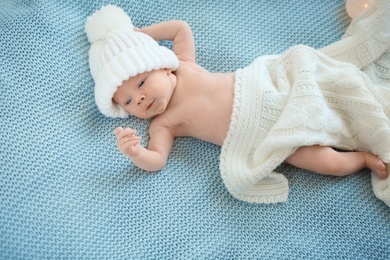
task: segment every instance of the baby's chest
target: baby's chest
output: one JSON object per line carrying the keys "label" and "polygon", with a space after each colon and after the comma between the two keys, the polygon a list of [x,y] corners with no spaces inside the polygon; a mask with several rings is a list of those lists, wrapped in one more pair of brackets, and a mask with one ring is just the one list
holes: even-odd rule
{"label": "baby's chest", "polygon": [[216,105],[205,104],[203,105],[199,104],[199,105],[191,109],[188,107],[184,108],[178,116],[180,118],[180,122],[177,126],[176,136],[189,136],[197,138],[206,141],[218,144],[222,141],[228,130],[230,122],[231,108],[225,109],[220,108]]}

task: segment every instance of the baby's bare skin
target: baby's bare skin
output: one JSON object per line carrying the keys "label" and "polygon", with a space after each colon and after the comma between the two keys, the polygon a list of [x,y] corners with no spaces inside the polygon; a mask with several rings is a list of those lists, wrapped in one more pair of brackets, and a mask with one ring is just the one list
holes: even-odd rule
{"label": "baby's bare skin", "polygon": [[[134,85],[137,86],[137,82],[141,79],[146,78],[145,82],[140,90],[135,87],[133,87],[133,92],[137,90],[138,94],[133,94],[133,98],[132,102],[138,103],[137,107],[131,111],[125,104],[123,108],[138,117],[147,118],[154,118],[149,129],[150,137],[148,150],[161,155],[164,163],[170,152],[173,142],[174,137],[187,136],[194,137],[221,146],[227,134],[229,127],[233,104],[234,92],[234,73],[211,73],[192,62],[180,62],[179,68],[173,73],[169,71],[165,72],[158,72],[154,71],[138,75],[134,78],[130,79],[121,86],[114,95],[113,99],[120,105],[125,103],[127,99],[126,90]],[[163,82],[171,82],[175,85],[166,87],[172,89],[172,93],[156,94],[161,91],[160,87]],[[137,164],[136,158],[140,152],[148,152],[139,147],[139,149],[134,150],[134,154],[127,154]],[[142,168],[146,168],[152,170],[154,167],[154,161],[146,163],[149,165],[139,164]],[[170,96],[169,103],[158,102],[164,96]],[[154,77],[158,73],[163,76]],[[144,101],[147,105],[143,106]]]}
{"label": "baby's bare skin", "polygon": [[211,73],[193,63],[189,63],[181,62],[179,68],[175,73],[177,80],[177,85],[170,104],[164,114],[157,117],[153,123],[163,125],[170,129],[174,136],[191,136],[221,146],[227,134],[229,127],[233,104],[234,92],[234,74]]}
{"label": "baby's bare skin", "polygon": [[[151,36],[156,40],[172,40],[174,44],[173,49],[180,62],[179,68],[174,72],[167,70],[161,70],[143,73],[129,79],[118,88],[113,97],[114,101],[131,114],[140,118],[153,118],[149,131],[150,139],[147,149],[140,145],[140,139],[136,134],[135,130],[129,128],[125,129],[120,127],[114,130],[118,140],[118,146],[122,153],[130,157],[136,166],[149,171],[157,171],[164,167],[173,145],[174,137],[185,136],[193,137],[222,146],[229,129],[234,97],[234,83],[235,77],[233,73],[211,73],[195,63],[195,48],[192,33],[188,25],[180,21],[170,21],[150,26],[139,30]],[[379,178],[387,178],[384,161],[374,155],[364,152],[339,153],[329,147],[311,146],[300,148],[285,161],[295,166],[324,174],[337,175],[348,175],[368,166]]]}

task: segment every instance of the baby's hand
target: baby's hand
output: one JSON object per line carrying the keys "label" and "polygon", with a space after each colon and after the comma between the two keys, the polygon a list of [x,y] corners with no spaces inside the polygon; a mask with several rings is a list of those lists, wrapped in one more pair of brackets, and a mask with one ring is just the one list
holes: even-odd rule
{"label": "baby's hand", "polygon": [[130,157],[134,157],[138,155],[141,147],[140,142],[141,138],[138,136],[136,136],[136,131],[130,128],[126,128],[118,127],[114,130],[114,134],[116,135],[117,139],[117,145],[120,151],[124,154]]}

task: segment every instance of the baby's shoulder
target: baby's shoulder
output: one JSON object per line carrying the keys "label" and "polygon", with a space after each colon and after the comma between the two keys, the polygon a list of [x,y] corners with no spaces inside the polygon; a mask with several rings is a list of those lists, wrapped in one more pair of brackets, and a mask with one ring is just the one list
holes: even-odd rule
{"label": "baby's shoulder", "polygon": [[207,70],[195,62],[191,61],[179,61],[179,66],[176,73],[188,75],[189,74],[208,73],[209,73]]}

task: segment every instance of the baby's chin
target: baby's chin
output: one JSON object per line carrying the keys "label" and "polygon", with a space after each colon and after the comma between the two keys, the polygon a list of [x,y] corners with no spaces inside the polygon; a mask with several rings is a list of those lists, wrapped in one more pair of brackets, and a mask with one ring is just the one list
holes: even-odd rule
{"label": "baby's chin", "polygon": [[153,109],[139,117],[139,118],[144,119],[152,119],[162,114],[166,111],[166,106],[162,105],[160,105],[153,108]]}
{"label": "baby's chin", "polygon": [[165,110],[160,111],[162,112],[156,111],[155,112],[155,113],[147,115],[145,115],[141,117],[138,118],[145,119],[152,119],[158,116],[164,112]]}
{"label": "baby's chin", "polygon": [[156,110],[156,115],[159,115],[165,112],[166,108],[165,110],[165,107],[158,107]]}

